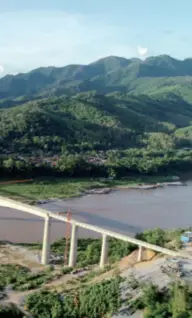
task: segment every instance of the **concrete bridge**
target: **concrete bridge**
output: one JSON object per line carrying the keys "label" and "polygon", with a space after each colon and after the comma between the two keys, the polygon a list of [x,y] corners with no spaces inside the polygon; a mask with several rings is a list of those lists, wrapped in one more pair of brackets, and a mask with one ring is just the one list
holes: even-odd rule
{"label": "concrete bridge", "polygon": [[102,245],[100,261],[100,267],[102,267],[106,264],[108,255],[108,237],[112,237],[127,242],[137,245],[139,248],[138,257],[138,261],[142,261],[142,252],[143,248],[146,248],[167,255],[174,257],[181,257],[188,258],[192,259],[192,258],[189,254],[181,253],[155,245],[146,242],[124,235],[95,226],[86,223],[80,222],[73,220],[68,221],[67,217],[55,214],[44,209],[18,202],[5,197],[0,196],[0,206],[10,208],[16,209],[23,212],[35,215],[44,219],[44,230],[43,239],[42,256],[41,263],[45,265],[49,263],[50,243],[50,234],[51,220],[57,220],[63,222],[68,222],[72,224],[71,239],[70,251],[69,258],[69,266],[73,268],[76,264],[77,245],[78,237],[78,228],[82,228],[96,232],[101,234],[102,238]]}

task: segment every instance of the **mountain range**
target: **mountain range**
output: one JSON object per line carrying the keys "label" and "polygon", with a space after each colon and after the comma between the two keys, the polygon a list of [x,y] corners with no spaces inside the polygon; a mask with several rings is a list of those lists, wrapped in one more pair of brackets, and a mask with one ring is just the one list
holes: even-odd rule
{"label": "mountain range", "polygon": [[33,70],[27,73],[23,73],[16,75],[7,75],[0,79],[0,99],[14,99],[20,97],[21,99],[53,96],[70,95],[74,95],[81,92],[90,91],[94,90],[101,94],[106,94],[117,91],[128,94],[140,94],[157,95],[163,92],[168,93],[173,93],[182,97],[186,100],[192,102],[192,96],[191,92],[192,86],[192,58],[188,58],[184,60],[178,60],[167,55],[159,55],[161,56],[149,57],[144,60],[136,58],[129,59],[113,56],[106,57],[87,65],[70,65],[62,67],[41,67]]}
{"label": "mountain range", "polygon": [[166,55],[150,57],[145,60],[135,59],[128,59],[112,56],[101,59],[88,65],[71,65],[59,68],[53,67],[42,67],[24,74],[12,75],[7,75],[0,79],[0,151],[4,153],[21,153],[26,152],[39,153],[39,150],[50,154],[61,153],[62,148],[73,149],[102,149],[140,147],[163,148],[191,147],[192,143],[192,59],[187,59],[180,61]]}

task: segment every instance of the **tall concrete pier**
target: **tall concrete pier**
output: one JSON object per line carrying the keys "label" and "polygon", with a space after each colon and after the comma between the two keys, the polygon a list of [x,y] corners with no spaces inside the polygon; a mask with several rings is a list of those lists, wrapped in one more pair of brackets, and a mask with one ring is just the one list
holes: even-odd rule
{"label": "tall concrete pier", "polygon": [[46,218],[45,217],[44,228],[43,241],[42,256],[41,263],[44,265],[48,264],[49,262],[50,244],[50,237],[51,223],[51,219],[48,214]]}
{"label": "tall concrete pier", "polygon": [[142,261],[143,251],[143,247],[141,246],[139,246],[138,255],[137,261],[140,262]]}
{"label": "tall concrete pier", "polygon": [[76,265],[77,249],[78,233],[78,227],[74,222],[72,226],[71,237],[70,251],[69,260],[69,267],[74,267]]}
{"label": "tall concrete pier", "polygon": [[107,262],[108,256],[108,236],[105,234],[103,234],[102,239],[102,247],[101,252],[100,263],[100,267],[103,268]]}

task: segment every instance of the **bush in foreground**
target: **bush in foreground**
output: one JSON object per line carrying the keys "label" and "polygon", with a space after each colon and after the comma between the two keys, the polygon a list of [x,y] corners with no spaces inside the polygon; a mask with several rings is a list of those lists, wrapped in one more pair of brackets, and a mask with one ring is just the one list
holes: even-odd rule
{"label": "bush in foreground", "polygon": [[83,317],[95,318],[104,317],[104,315],[109,314],[115,313],[119,308],[121,303],[120,298],[120,286],[121,278],[118,276],[114,278],[77,290],[73,293],[67,293],[62,296],[55,292],[43,291],[30,295],[26,299],[25,308],[30,311],[35,318],[58,318],[62,317],[75,318],[85,318]]}

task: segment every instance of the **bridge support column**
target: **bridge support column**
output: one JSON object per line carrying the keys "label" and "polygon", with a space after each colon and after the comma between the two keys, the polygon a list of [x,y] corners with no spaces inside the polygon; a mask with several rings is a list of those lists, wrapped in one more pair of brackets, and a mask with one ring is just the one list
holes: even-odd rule
{"label": "bridge support column", "polygon": [[138,254],[138,258],[137,261],[140,262],[142,261],[143,247],[141,246],[139,246]]}
{"label": "bridge support column", "polygon": [[69,263],[69,267],[74,267],[76,264],[77,248],[78,232],[78,227],[74,222],[72,225],[71,239],[70,248]]}
{"label": "bridge support column", "polygon": [[102,241],[101,257],[100,258],[100,266],[102,269],[105,265],[107,261],[108,255],[108,238],[106,234],[103,234]]}
{"label": "bridge support column", "polygon": [[45,219],[44,228],[43,240],[42,255],[41,263],[44,265],[48,264],[49,262],[50,243],[50,232],[51,220],[49,216],[48,215]]}

